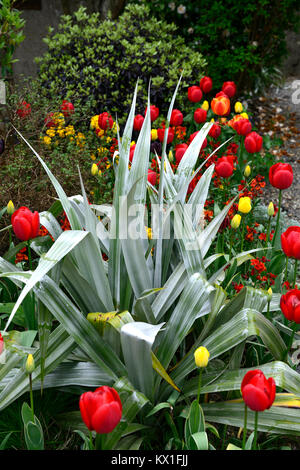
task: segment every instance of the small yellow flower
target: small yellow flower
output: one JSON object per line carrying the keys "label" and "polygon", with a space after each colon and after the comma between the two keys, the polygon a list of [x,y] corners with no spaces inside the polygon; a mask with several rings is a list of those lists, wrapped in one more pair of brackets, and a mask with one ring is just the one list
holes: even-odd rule
{"label": "small yellow flower", "polygon": [[195,362],[197,367],[201,367],[202,368],[207,366],[210,355],[209,351],[205,347],[201,346],[202,347],[197,348],[195,352],[194,353]]}
{"label": "small yellow flower", "polygon": [[237,114],[239,114],[243,111],[243,107],[242,103],[238,101],[238,102],[235,103],[234,109]]}
{"label": "small yellow flower", "polygon": [[55,129],[51,128],[47,130],[46,133],[49,137],[54,137],[55,135]]}
{"label": "small yellow flower", "polygon": [[106,143],[110,143],[112,140],[112,138],[108,136],[106,138]]}
{"label": "small yellow flower", "polygon": [[102,172],[100,169],[98,172],[99,177],[100,175],[101,177]]}
{"label": "small yellow flower", "polygon": [[209,105],[208,100],[207,102],[206,100],[202,103],[201,108],[207,111],[209,109]]}
{"label": "small yellow flower", "polygon": [[7,205],[7,212],[10,216],[11,215],[15,212],[15,208],[13,203],[12,200],[10,200]]}
{"label": "small yellow flower", "polygon": [[157,131],[157,129],[152,129],[151,132],[151,140],[153,141],[157,140],[158,136]]}
{"label": "small yellow flower", "polygon": [[251,173],[251,168],[248,164],[245,168],[244,172],[244,176],[247,177],[249,177]]}
{"label": "small yellow flower", "polygon": [[241,219],[241,215],[237,214],[232,218],[231,222],[231,226],[233,229],[237,229],[240,225]]}
{"label": "small yellow flower", "polygon": [[98,121],[99,119],[99,115],[96,115],[92,117],[90,123],[90,128],[93,129],[98,129],[99,127]]}
{"label": "small yellow flower", "polygon": [[252,207],[251,205],[251,201],[250,197],[241,197],[239,200],[238,207],[238,211],[243,213],[246,214],[250,212]]}
{"label": "small yellow flower", "polygon": [[28,354],[28,356],[26,362],[26,366],[25,364],[26,372],[31,375],[35,368],[35,362],[32,354]]}
{"label": "small yellow flower", "polygon": [[273,202],[270,202],[268,206],[267,212],[269,217],[273,216],[275,211]]}
{"label": "small yellow flower", "polygon": [[44,144],[49,145],[51,144],[51,138],[47,136],[44,136],[43,140]]}
{"label": "small yellow flower", "polygon": [[216,122],[215,121],[215,119],[213,118],[209,121],[212,123]]}
{"label": "small yellow flower", "polygon": [[92,161],[93,160],[97,159],[96,158],[96,157],[93,153],[91,156]]}
{"label": "small yellow flower", "polygon": [[241,116],[246,119],[249,119],[248,114],[246,112],[242,112],[244,113],[241,113]]}
{"label": "small yellow flower", "polygon": [[108,163],[106,165],[106,169],[110,169],[111,165],[112,164]]}
{"label": "small yellow flower", "polygon": [[222,191],[224,188],[223,184],[220,184],[219,187]]}
{"label": "small yellow flower", "polygon": [[94,176],[98,174],[98,167],[96,163],[92,164],[91,170],[91,174]]}

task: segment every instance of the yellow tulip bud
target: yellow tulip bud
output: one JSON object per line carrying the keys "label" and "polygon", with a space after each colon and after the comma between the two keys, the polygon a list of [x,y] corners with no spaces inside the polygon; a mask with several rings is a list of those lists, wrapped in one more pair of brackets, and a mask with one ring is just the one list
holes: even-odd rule
{"label": "yellow tulip bud", "polygon": [[240,113],[243,111],[243,106],[241,102],[236,102],[234,108],[235,112],[239,114]]}
{"label": "yellow tulip bud", "polygon": [[238,211],[243,213],[246,214],[250,212],[252,207],[251,205],[251,201],[250,197],[241,197],[239,200],[238,207]]}
{"label": "yellow tulip bud", "polygon": [[244,176],[247,177],[249,177],[251,173],[251,168],[248,164],[245,168],[244,172]]}
{"label": "yellow tulip bud", "polygon": [[268,294],[268,301],[270,302],[271,301],[273,292],[271,287],[270,287],[267,292]]}
{"label": "yellow tulip bud", "polygon": [[270,203],[267,210],[268,216],[270,217],[274,215],[275,211],[273,202],[270,202]]}
{"label": "yellow tulip bud", "polygon": [[91,174],[94,176],[98,174],[98,167],[96,163],[92,164],[91,170]]}
{"label": "yellow tulip bud", "polygon": [[14,205],[12,201],[10,200],[7,205],[7,213],[10,215],[12,215],[15,211]]}
{"label": "yellow tulip bud", "polygon": [[155,141],[155,139],[156,141],[158,137],[157,130],[157,129],[152,129],[151,132],[151,140]]}
{"label": "yellow tulip bud", "polygon": [[201,108],[207,111],[209,109],[209,105],[208,100],[207,102],[206,100],[202,103]]}
{"label": "yellow tulip bud", "polygon": [[237,214],[232,218],[231,222],[231,226],[233,229],[237,229],[240,225],[241,221],[241,215]]}
{"label": "yellow tulip bud", "polygon": [[29,354],[27,358],[25,367],[28,374],[32,374],[35,368],[35,362],[32,354]]}
{"label": "yellow tulip bud", "polygon": [[249,119],[248,114],[246,112],[242,112],[244,113],[241,113],[241,116],[246,119]]}
{"label": "yellow tulip bud", "polygon": [[172,162],[173,162],[174,159],[173,154],[173,153],[170,149],[168,156],[169,161]]}
{"label": "yellow tulip bud", "polygon": [[207,366],[210,354],[206,347],[200,346],[202,347],[197,348],[195,352],[194,353],[195,362],[197,367],[201,367],[202,368]]}

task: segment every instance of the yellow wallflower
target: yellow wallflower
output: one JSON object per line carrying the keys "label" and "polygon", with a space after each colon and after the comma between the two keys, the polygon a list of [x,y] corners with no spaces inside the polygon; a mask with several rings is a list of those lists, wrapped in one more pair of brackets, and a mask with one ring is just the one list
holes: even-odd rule
{"label": "yellow wallflower", "polygon": [[93,129],[98,129],[99,127],[98,121],[99,117],[99,115],[96,115],[92,117],[90,123],[90,128]]}
{"label": "yellow wallflower", "polygon": [[200,346],[202,347],[197,348],[195,352],[194,353],[195,362],[197,367],[202,367],[200,368],[207,367],[210,354],[206,347]]}
{"label": "yellow wallflower", "polygon": [[250,212],[252,207],[251,205],[251,201],[250,197],[241,197],[239,200],[238,207],[238,211],[243,213],[246,214]]}
{"label": "yellow wallflower", "polygon": [[92,161],[93,160],[97,159],[96,158],[96,157],[93,153],[91,156]]}
{"label": "yellow wallflower", "polygon": [[55,135],[55,129],[53,128],[51,128],[47,130],[46,133],[49,137],[54,137]]}
{"label": "yellow wallflower", "polygon": [[43,141],[46,145],[50,145],[51,143],[51,138],[47,136],[44,136]]}

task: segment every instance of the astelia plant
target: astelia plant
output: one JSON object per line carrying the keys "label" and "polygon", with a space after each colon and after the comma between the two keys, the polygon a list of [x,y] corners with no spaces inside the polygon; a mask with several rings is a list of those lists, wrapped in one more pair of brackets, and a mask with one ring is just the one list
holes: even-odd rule
{"label": "astelia plant", "polygon": [[[281,360],[285,357],[285,345],[276,328],[262,313],[267,310],[278,310],[279,298],[275,297],[269,306],[267,292],[247,287],[229,300],[223,283],[228,265],[244,263],[251,256],[249,251],[231,257],[224,253],[206,256],[230,207],[229,203],[205,228],[200,222],[213,171],[213,164],[204,172],[195,189],[188,199],[189,211],[185,208],[189,184],[201,167],[195,169],[198,153],[213,123],[205,124],[191,143],[174,174],[166,156],[167,131],[165,133],[161,160],[157,158],[160,169],[160,180],[158,191],[147,180],[151,129],[149,96],[146,116],[137,141],[132,166],[128,165],[133,128],[137,87],[122,138],[118,135],[119,147],[113,202],[112,206],[94,206],[89,203],[81,180],[82,195],[68,197],[46,164],[17,129],[18,134],[31,149],[51,180],[72,229],[64,233],[52,213],[48,211],[40,213],[40,221],[54,239],[31,240],[31,248],[40,259],[35,270],[23,271],[0,257],[1,277],[10,279],[19,287],[24,286],[2,332],[6,350],[6,362],[0,366],[0,411],[28,390],[28,377],[23,363],[29,352],[33,354],[35,368],[31,375],[34,389],[75,386],[84,391],[105,385],[113,387],[119,393],[122,404],[122,419],[112,432],[103,437],[102,449],[139,448],[146,436],[152,440],[151,448],[202,449],[213,448],[207,437],[207,430],[217,433],[210,422],[243,427],[243,400],[201,403],[205,394],[239,391],[242,379],[248,369],[241,367],[246,340],[259,336],[268,358],[260,368],[267,377],[272,376],[278,386],[293,394],[300,393],[300,376]],[[286,400],[292,397],[279,395],[277,406],[263,413],[259,421],[259,430],[299,435],[300,431],[300,413],[297,408],[287,420]],[[15,343],[11,328],[16,312],[30,291],[35,295],[38,341],[32,344],[36,331],[32,332],[30,344]],[[199,379],[193,354],[199,346],[205,347],[211,356],[203,375],[199,397],[200,404],[195,399],[199,391]],[[142,214],[132,211],[133,204],[143,207],[150,201],[150,222],[156,226],[155,236],[148,240]],[[64,415],[59,418],[81,433],[86,431],[78,410]],[[227,262],[208,276],[207,272],[222,255]],[[173,432],[162,434],[162,418]],[[176,95],[176,88],[168,113],[169,123]],[[254,426],[253,417],[249,411],[248,429]],[[184,230],[178,235],[183,214],[185,219]],[[180,420],[186,420],[184,436],[179,424]],[[194,415],[200,416],[196,424]],[[106,227],[103,215],[109,222]]]}

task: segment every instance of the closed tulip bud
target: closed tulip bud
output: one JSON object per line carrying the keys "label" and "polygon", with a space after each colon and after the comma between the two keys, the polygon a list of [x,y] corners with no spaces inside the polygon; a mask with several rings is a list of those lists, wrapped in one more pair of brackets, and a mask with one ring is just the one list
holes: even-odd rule
{"label": "closed tulip bud", "polygon": [[197,348],[195,352],[194,353],[195,362],[197,367],[202,367],[200,368],[207,367],[207,366],[210,354],[206,347],[200,346],[202,347]]}
{"label": "closed tulip bud", "polygon": [[261,370],[251,370],[246,373],[243,379],[241,386],[241,390],[244,402],[251,410],[256,411],[263,411],[270,408],[274,401],[276,393],[276,386],[275,382],[273,378],[266,379],[266,378]]}
{"label": "closed tulip bud", "polygon": [[98,167],[96,163],[93,163],[91,169],[91,174],[94,176],[98,174]]}
{"label": "closed tulip bud", "polygon": [[208,111],[209,107],[209,104],[207,100],[206,100],[202,103],[201,107],[203,110]]}
{"label": "closed tulip bud", "polygon": [[240,225],[241,221],[241,216],[240,214],[236,214],[232,219],[231,222],[231,226],[233,229],[237,229]]}
{"label": "closed tulip bud", "polygon": [[241,102],[236,102],[234,108],[235,112],[237,113],[241,113],[243,110],[243,106]]}
{"label": "closed tulip bud", "polygon": [[15,211],[14,205],[12,201],[10,200],[7,205],[7,213],[10,215],[12,215]]}
{"label": "closed tulip bud", "polygon": [[248,114],[246,112],[242,112],[244,113],[241,113],[242,118],[247,119],[249,119]]}
{"label": "closed tulip bud", "polygon": [[268,294],[268,302],[270,302],[271,301],[273,292],[271,287],[270,287],[267,292]]}
{"label": "closed tulip bud", "polygon": [[173,154],[173,153],[170,149],[168,156],[169,161],[172,162],[173,162],[174,159]]}
{"label": "closed tulip bud", "polygon": [[250,197],[241,197],[239,200],[238,207],[238,211],[243,213],[246,214],[250,212],[252,207],[251,205],[251,201]]}
{"label": "closed tulip bud", "polygon": [[27,358],[25,367],[28,374],[32,374],[35,368],[35,362],[32,354],[29,354]]}
{"label": "closed tulip bud", "polygon": [[85,424],[90,431],[94,430],[99,434],[106,434],[112,432],[115,427],[119,424],[122,416],[122,404],[118,392],[113,388],[106,386],[101,386],[93,392],[89,391],[82,394],[80,398],[79,405],[82,418]]}
{"label": "closed tulip bud", "polygon": [[249,177],[251,173],[251,168],[248,164],[245,168],[244,172],[244,176],[247,177]]}
{"label": "closed tulip bud", "polygon": [[151,140],[155,141],[155,139],[156,141],[158,137],[157,133],[157,129],[152,129],[151,132]]}
{"label": "closed tulip bud", "polygon": [[268,206],[267,212],[269,217],[273,216],[275,212],[274,207],[274,206],[273,202],[270,202]]}

